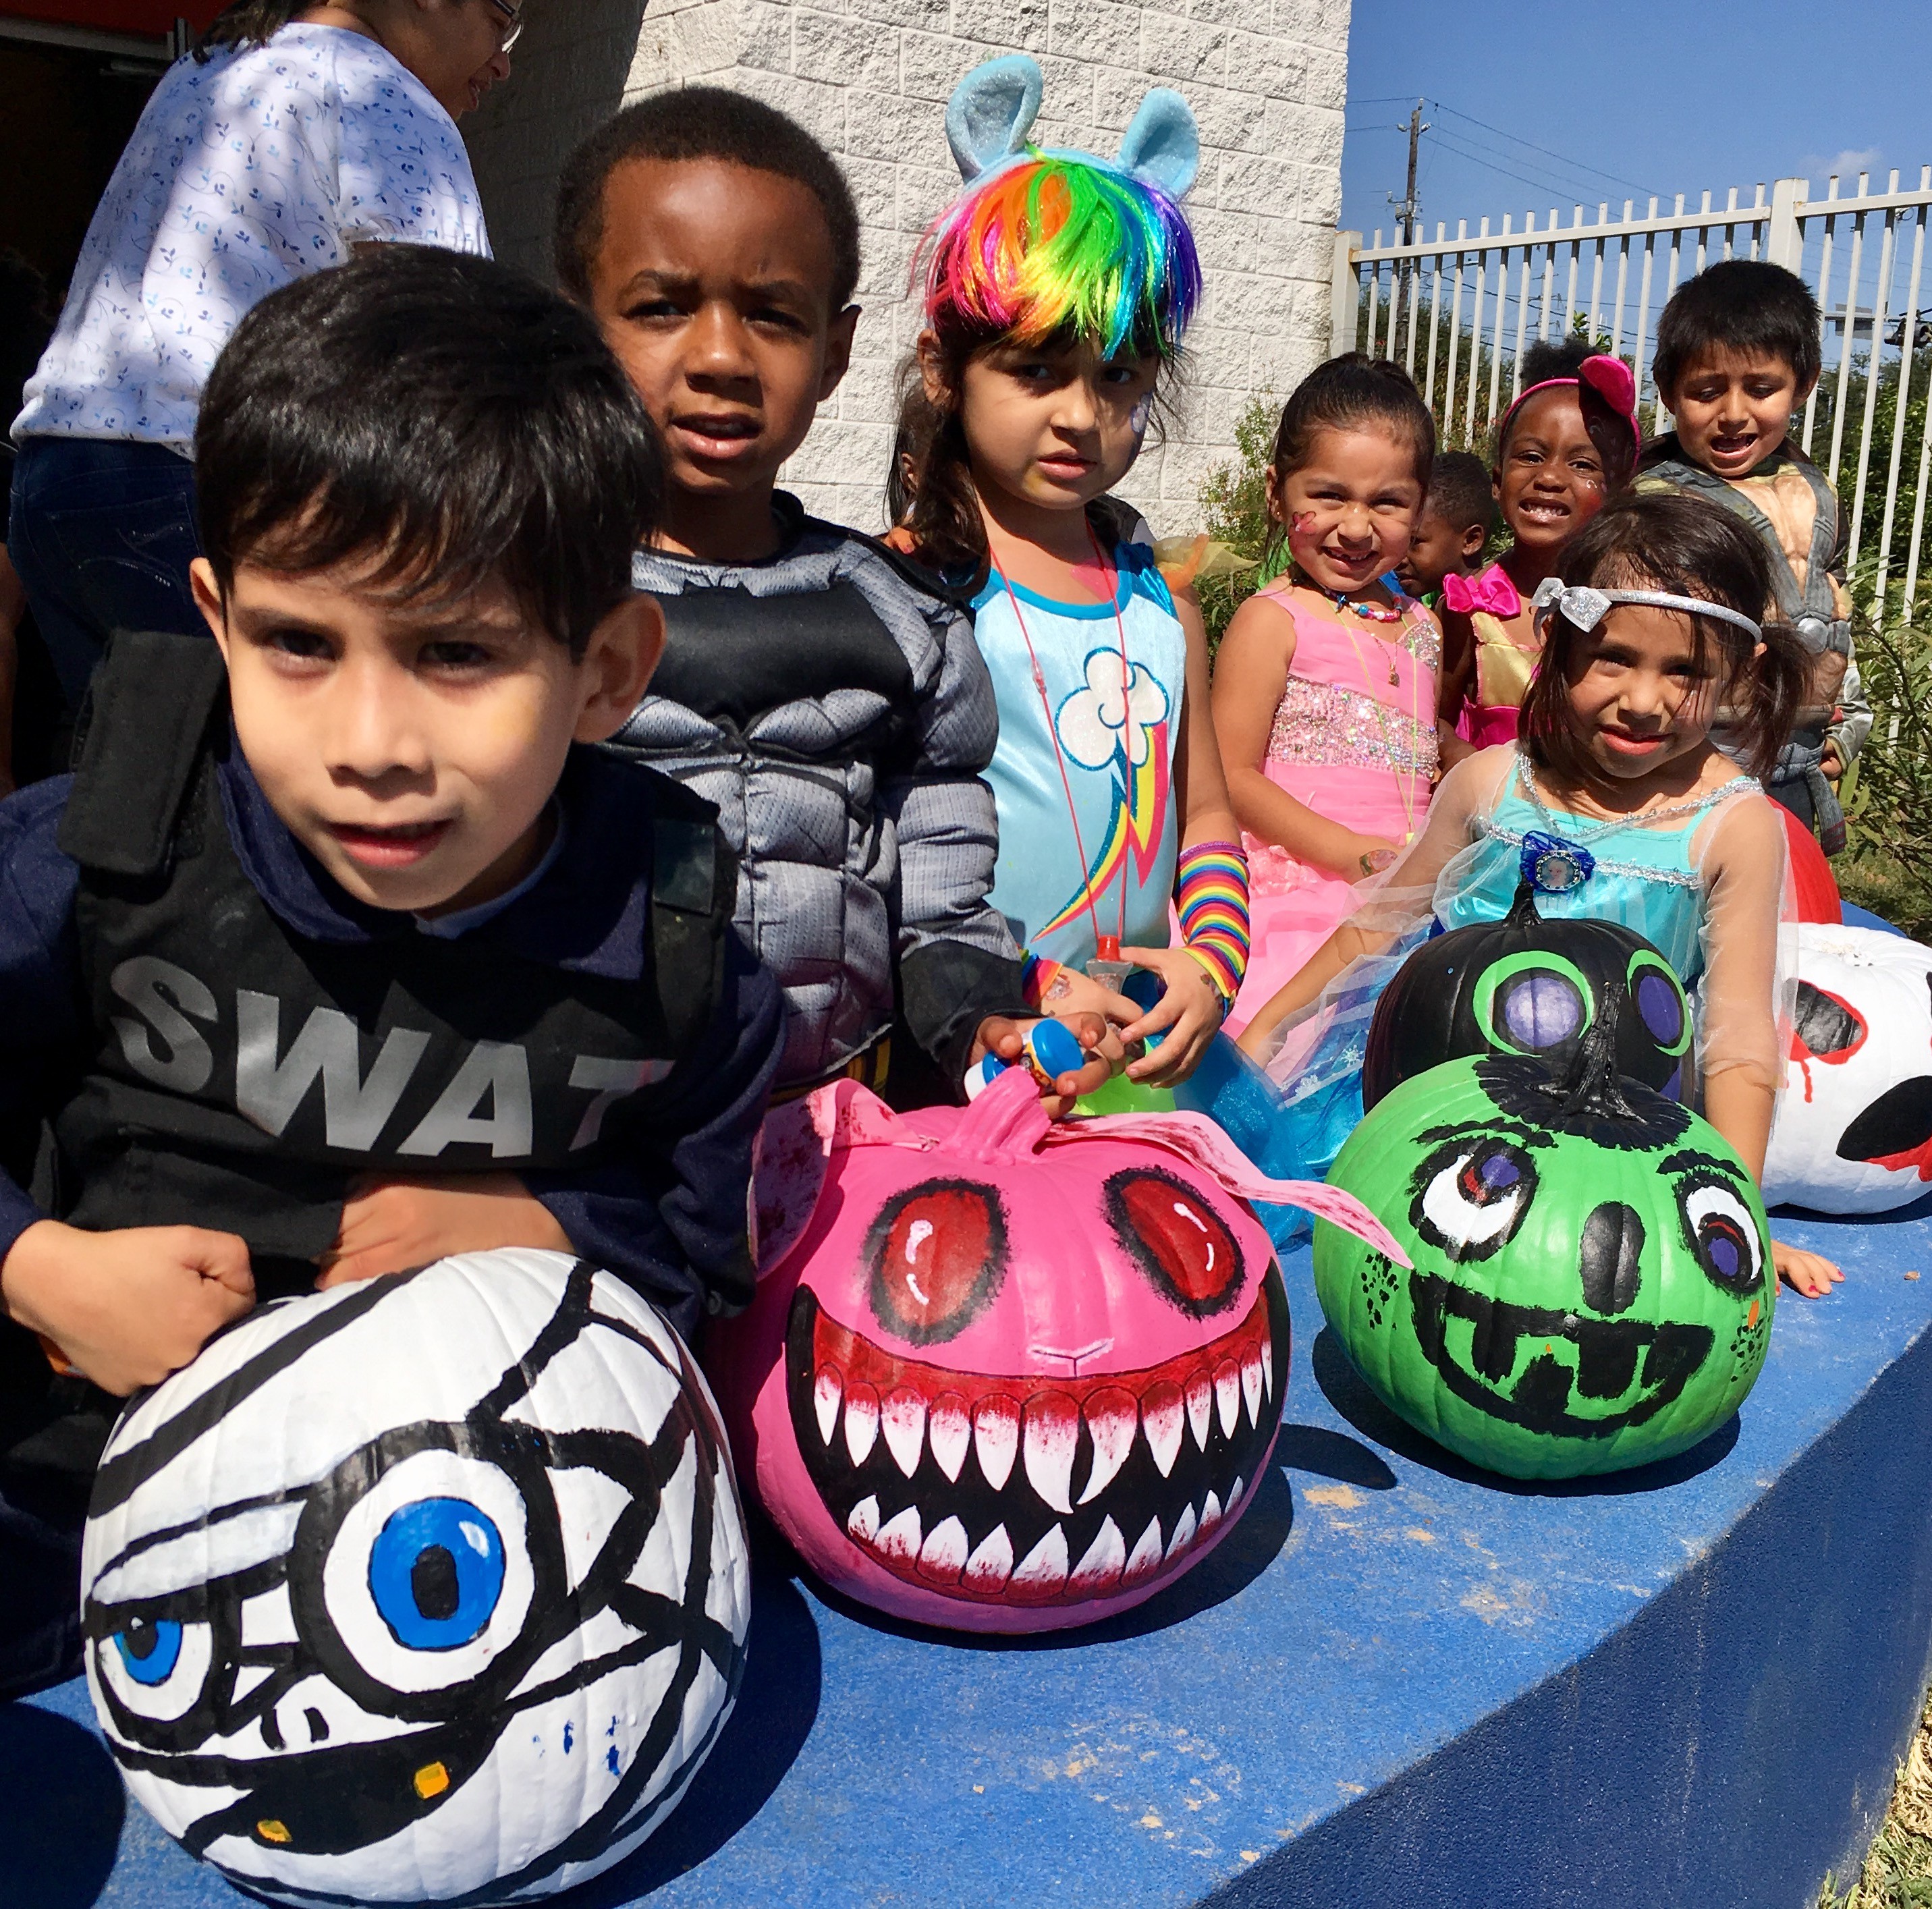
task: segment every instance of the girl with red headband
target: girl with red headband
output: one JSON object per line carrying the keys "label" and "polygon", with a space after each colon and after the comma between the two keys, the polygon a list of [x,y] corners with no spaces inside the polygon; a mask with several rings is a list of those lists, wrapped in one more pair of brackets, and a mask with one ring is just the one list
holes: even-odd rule
{"label": "girl with red headband", "polygon": [[1631,476],[1640,444],[1632,373],[1620,359],[1594,353],[1581,339],[1559,346],[1538,345],[1524,355],[1522,392],[1505,413],[1498,431],[1492,480],[1498,506],[1514,541],[1500,559],[1474,577],[1445,576],[1442,606],[1444,650],[1442,710],[1456,731],[1444,749],[1448,764],[1475,749],[1514,740],[1540,646],[1530,602],[1538,584],[1558,571],[1565,547]]}

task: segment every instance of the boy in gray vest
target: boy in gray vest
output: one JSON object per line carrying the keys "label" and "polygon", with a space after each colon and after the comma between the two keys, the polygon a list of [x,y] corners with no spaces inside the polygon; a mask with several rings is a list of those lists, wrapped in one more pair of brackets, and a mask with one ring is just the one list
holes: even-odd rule
{"label": "boy in gray vest", "polygon": [[1808,400],[1821,371],[1820,312],[1808,288],[1791,272],[1766,263],[1733,259],[1712,266],[1678,289],[1660,316],[1653,371],[1658,391],[1676,426],[1642,458],[1635,485],[1692,491],[1724,504],[1751,525],[1772,554],[1780,617],[1797,629],[1814,659],[1809,690],[1768,792],[1819,834],[1827,854],[1843,848],[1846,830],[1836,787],[1870,731],[1871,713],[1862,694],[1850,638],[1844,571],[1846,536],[1834,491],[1788,435],[1792,416]]}
{"label": "boy in gray vest", "polygon": [[[736,873],[711,810],[675,782],[593,748],[630,715],[662,646],[661,613],[631,582],[632,551],[656,524],[659,464],[649,420],[588,317],[529,280],[482,259],[398,245],[274,293],[244,318],[206,386],[196,447],[204,559],[192,581],[214,638],[122,633],[94,680],[81,767],[0,806],[0,1292],[10,1323],[0,1323],[0,1694],[60,1673],[72,1659],[80,1520],[116,1397],[160,1380],[258,1300],[405,1269],[452,1252],[520,1244],[573,1251],[609,1267],[683,1328],[751,1297],[746,1187],[782,1026],[776,987],[730,926]],[[52,1128],[52,1182],[28,1187],[40,1123]]]}
{"label": "boy in gray vest", "polygon": [[[788,1032],[776,1091],[790,1094],[843,1074],[865,1080],[903,1103],[956,1098],[966,1070],[988,1050],[1018,1060],[1028,1007],[1018,948],[988,898],[998,836],[993,797],[982,776],[997,742],[998,709],[964,604],[871,537],[809,516],[776,482],[847,372],[858,314],[858,219],[849,187],[828,152],[794,121],[742,94],[701,86],[657,94],[626,109],[584,142],[565,166],[556,218],[555,266],[563,290],[596,314],[658,426],[664,447],[667,499],[659,535],[638,557],[634,580],[662,602],[669,630],[663,665],[614,746],[677,777],[712,804],[740,863],[736,925],[784,988]],[[1099,1058],[1056,1081],[1052,1110],[1108,1077]],[[1090,1049],[1108,1038],[1100,1016],[1068,1016]],[[867,434],[837,425],[848,460]],[[887,397],[874,386],[869,398],[883,427]]]}

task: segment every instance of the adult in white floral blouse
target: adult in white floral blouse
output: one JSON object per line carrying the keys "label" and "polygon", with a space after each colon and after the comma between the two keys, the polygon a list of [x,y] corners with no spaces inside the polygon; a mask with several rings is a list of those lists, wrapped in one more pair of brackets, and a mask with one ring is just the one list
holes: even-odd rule
{"label": "adult in white floral blouse", "polygon": [[76,704],[113,629],[201,629],[186,581],[196,545],[192,455],[200,395],[216,358],[243,315],[262,297],[299,275],[340,264],[364,244],[399,241],[487,254],[489,245],[476,182],[455,122],[507,77],[523,8],[515,0],[240,0],[162,78],[94,214],[56,332],[31,381],[11,434],[18,446],[8,545],[69,698]]}

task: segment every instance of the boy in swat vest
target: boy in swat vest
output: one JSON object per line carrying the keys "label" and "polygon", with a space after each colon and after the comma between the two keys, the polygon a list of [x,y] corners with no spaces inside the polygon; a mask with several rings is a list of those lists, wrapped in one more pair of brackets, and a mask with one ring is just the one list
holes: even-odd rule
{"label": "boy in swat vest", "polygon": [[[998,833],[992,794],[982,778],[997,740],[998,709],[964,607],[872,539],[809,516],[775,483],[846,373],[860,309],[850,302],[860,273],[857,216],[848,184],[825,149],[788,117],[736,92],[698,86],[658,94],[622,111],[572,155],[560,188],[554,257],[560,284],[597,317],[658,427],[665,452],[666,506],[658,536],[638,558],[634,581],[661,600],[669,627],[664,665],[614,745],[667,771],[714,803],[740,863],[736,924],[784,988],[788,1032],[778,1091],[792,1094],[844,1073],[881,1085],[895,1016],[910,1038],[890,1040],[890,1096],[903,1102],[956,1097],[967,1068],[988,1049],[1018,1059],[1026,1004],[1018,950],[988,898]],[[1058,1080],[1052,1109],[1106,1080],[1108,1063],[1098,1058]],[[1100,1016],[1066,1016],[1090,1049],[1110,1040]]]}
{"label": "boy in swat vest", "polygon": [[588,317],[487,260],[396,246],[274,294],[244,320],[208,383],[196,444],[203,547],[193,581],[214,639],[122,635],[96,678],[78,775],[32,787],[0,806],[0,1123],[52,1130],[51,1188],[43,1205],[22,1190],[32,1146],[0,1187],[0,1691],[61,1673],[71,1652],[79,1520],[112,1397],[161,1379],[258,1299],[400,1270],[449,1252],[521,1244],[578,1252],[615,1270],[682,1327],[751,1297],[746,1203],[752,1143],[782,1039],[778,990],[730,926],[735,872],[709,807],[653,771],[594,749],[635,707],[662,645],[661,614],[631,583],[632,552],[654,527],[659,470],[651,426]]}
{"label": "boy in swat vest", "polygon": [[1846,538],[1834,491],[1787,435],[1792,416],[1806,401],[1821,374],[1820,312],[1808,288],[1790,271],[1765,263],[1735,259],[1712,266],[1672,295],[1659,320],[1653,375],[1676,430],[1650,447],[1640,462],[1635,487],[1689,490],[1725,505],[1754,528],[1771,553],[1780,618],[1796,629],[1814,659],[1805,701],[1768,791],[1820,836],[1827,854],[1843,848],[1846,830],[1836,787],[1868,734],[1871,721],[1853,658],[1844,575]]}

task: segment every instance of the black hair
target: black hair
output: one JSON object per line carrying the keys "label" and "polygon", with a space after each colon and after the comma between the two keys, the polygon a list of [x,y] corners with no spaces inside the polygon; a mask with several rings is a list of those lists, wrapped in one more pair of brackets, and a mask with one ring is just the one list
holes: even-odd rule
{"label": "black hair", "polygon": [[[1520,391],[1526,394],[1538,385],[1564,379],[1577,380],[1577,393],[1587,434],[1604,461],[1610,488],[1618,489],[1629,479],[1642,447],[1630,419],[1615,410],[1594,388],[1581,378],[1581,366],[1588,358],[1604,355],[1586,337],[1574,335],[1558,341],[1540,341],[1525,350],[1520,364]],[[1498,433],[1494,459],[1500,467],[1520,412],[1520,401],[1510,406]]]}
{"label": "black hair", "polygon": [[928,398],[916,359],[903,368],[900,377],[898,410],[885,489],[887,524],[895,526],[907,523],[913,515],[920,485],[934,439],[946,424],[946,414]]}
{"label": "black hair", "polygon": [[856,205],[844,173],[826,148],[795,119],[746,95],[716,86],[690,86],[654,94],[624,109],[578,145],[565,164],[559,186],[553,238],[554,265],[559,284],[570,297],[588,304],[594,263],[604,237],[607,183],[615,169],[632,161],[713,161],[784,178],[806,188],[820,203],[832,242],[832,271],[829,290],[829,313],[836,314],[850,303],[860,272],[860,226]]}
{"label": "black hair", "polygon": [[378,565],[373,581],[410,598],[459,594],[500,576],[551,634],[580,656],[598,621],[631,593],[632,555],[656,530],[662,485],[657,438],[641,402],[587,312],[502,264],[440,249],[388,244],[343,267],[306,275],[257,303],[238,326],[208,377],[199,414],[195,454],[201,542],[224,592],[243,560],[287,573],[325,570],[364,555]]}
{"label": "black hair", "polygon": [[1397,363],[1358,351],[1333,357],[1318,367],[1295,388],[1284,407],[1270,451],[1268,464],[1278,483],[1308,461],[1316,437],[1324,431],[1380,428],[1412,451],[1416,479],[1425,497],[1431,484],[1436,438],[1435,423],[1411,376]]}
{"label": "black hair", "polygon": [[1459,533],[1473,526],[1480,526],[1486,536],[1495,530],[1498,513],[1490,472],[1480,457],[1465,450],[1439,453],[1434,461],[1425,506],[1426,513],[1438,516]]}
{"label": "black hair", "polygon": [[311,0],[236,0],[224,9],[198,38],[193,54],[197,62],[205,62],[214,50],[222,47],[244,47],[264,44],[306,8]]}
{"label": "black hair", "polygon": [[[1789,737],[1808,676],[1808,658],[1795,630],[1766,619],[1775,605],[1771,563],[1762,542],[1735,514],[1709,500],[1673,491],[1630,494],[1608,503],[1565,547],[1559,574],[1564,584],[1612,590],[1648,590],[1708,600],[1739,612],[1762,626],[1763,651],[1756,657],[1749,633],[1722,619],[1692,617],[1700,667],[1715,666],[1718,698],[1751,773],[1766,778]],[[1585,762],[1568,704],[1570,670],[1588,639],[1558,611],[1548,620],[1544,650],[1524,702],[1522,719],[1526,748],[1536,765],[1572,782],[1581,780]]]}
{"label": "black hair", "polygon": [[1821,315],[1816,299],[1802,279],[1785,268],[1762,261],[1733,259],[1713,265],[1680,287],[1667,302],[1658,320],[1652,372],[1658,390],[1668,399],[1690,361],[1700,352],[1712,347],[1780,359],[1792,368],[1801,394],[1816,381],[1822,368]]}

